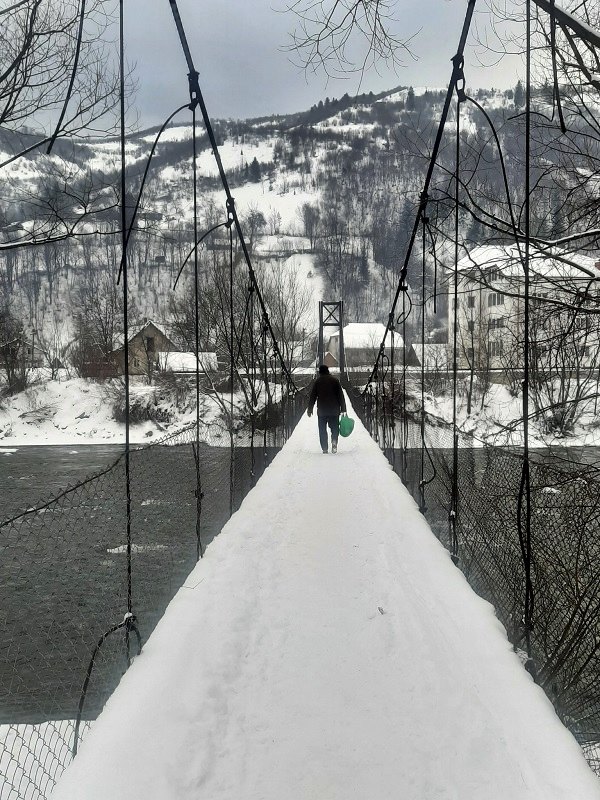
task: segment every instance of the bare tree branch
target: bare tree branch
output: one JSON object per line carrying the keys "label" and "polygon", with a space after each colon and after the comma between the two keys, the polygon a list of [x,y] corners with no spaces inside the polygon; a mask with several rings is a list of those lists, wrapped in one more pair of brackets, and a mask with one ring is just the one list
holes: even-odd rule
{"label": "bare tree branch", "polygon": [[412,32],[404,36],[396,35],[393,31],[397,21],[392,14],[397,0],[295,0],[286,9],[297,17],[297,26],[291,34],[292,43],[287,49],[297,56],[299,65],[308,72],[322,71],[329,77],[340,77],[358,73],[361,80],[369,68],[376,67],[380,61],[396,69],[404,64],[403,58],[416,59],[409,45],[416,34]]}

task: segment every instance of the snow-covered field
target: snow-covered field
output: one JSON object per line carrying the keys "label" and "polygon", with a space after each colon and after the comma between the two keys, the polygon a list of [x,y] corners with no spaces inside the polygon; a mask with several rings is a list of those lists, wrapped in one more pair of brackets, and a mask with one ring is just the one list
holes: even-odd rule
{"label": "snow-covered field", "polygon": [[[100,383],[80,378],[65,378],[60,380],[42,380],[17,395],[5,398],[0,406],[0,445],[5,451],[7,446],[54,444],[100,444],[124,442],[125,426],[114,419],[113,408],[117,393],[117,382]],[[130,429],[130,442],[135,443],[148,443],[185,426],[195,420],[195,409],[180,414],[172,405],[172,422],[163,424],[148,420],[132,425]],[[213,423],[220,413],[217,406],[210,398],[203,396],[202,419],[207,424]],[[131,391],[133,398],[153,390],[142,383],[133,383]]]}
{"label": "snow-covered field", "polygon": [[[124,442],[124,425],[114,419],[113,410],[117,389],[112,382],[100,383],[84,379],[63,377],[58,380],[41,379],[25,391],[3,400],[0,406],[0,446],[4,452],[11,447],[36,444],[102,444]],[[458,424],[462,431],[473,436],[469,441],[474,447],[486,443],[498,446],[518,446],[522,443],[521,400],[512,396],[504,386],[493,384],[488,391],[483,407],[475,400],[469,415],[464,397],[458,402]],[[600,426],[592,412],[582,416],[571,437],[558,437],[542,433],[533,420],[530,431],[530,446],[544,448],[551,446],[567,447],[600,446]],[[303,323],[308,337],[318,330],[318,301],[322,295],[322,279],[312,270],[314,257],[308,253],[289,256],[283,268],[295,271],[311,292],[314,301],[307,310]],[[173,421],[165,424],[147,420],[130,426],[130,439],[133,444],[148,443],[192,423],[196,417],[192,408],[182,413],[172,406],[168,409]],[[450,423],[452,419],[452,400],[450,396],[430,395],[425,397],[427,412]],[[214,426],[219,417],[219,406],[208,396],[203,396],[201,415],[204,424]],[[132,383],[132,397],[140,396],[154,390],[141,382]],[[314,368],[310,367],[307,371],[312,375]]]}
{"label": "snow-covered field", "polygon": [[490,606],[475,595],[430,530],[412,499],[360,422],[335,456],[320,454],[315,420],[304,416],[289,441],[191,574],[83,743],[78,756],[59,783],[52,800],[233,800],[366,800],[483,800],[589,800],[600,798],[600,784],[588,768],[573,737],[558,720],[548,699],[521,666]]}
{"label": "snow-covered field", "polygon": [[[499,384],[492,384],[487,392],[483,404],[475,395],[470,413],[467,413],[466,391],[458,398],[457,421],[460,430],[473,437],[470,441],[473,446],[488,444],[498,446],[521,446],[523,442],[522,407],[522,398],[511,395],[506,386]],[[592,402],[578,420],[573,431],[569,436],[547,433],[540,426],[539,419],[533,418],[530,423],[529,440],[531,448],[600,446],[600,427]],[[426,411],[450,423],[452,422],[453,402],[451,396],[426,396]]]}

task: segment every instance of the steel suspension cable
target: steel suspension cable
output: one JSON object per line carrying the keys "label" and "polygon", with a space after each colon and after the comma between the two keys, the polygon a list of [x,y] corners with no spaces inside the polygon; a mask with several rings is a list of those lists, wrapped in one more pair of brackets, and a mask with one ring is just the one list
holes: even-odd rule
{"label": "steel suspension cable", "polygon": [[402,429],[403,433],[402,440],[402,480],[406,484],[408,467],[408,429],[407,406],[407,379],[406,346],[406,323],[408,315],[406,307],[407,294],[405,291],[402,295],[402,393]]}
{"label": "steel suspension cable", "polygon": [[267,423],[270,410],[270,392],[268,380],[267,351],[267,334],[268,330],[263,316],[261,329],[262,335],[263,361],[263,369],[265,396],[265,417],[263,427],[263,459],[266,464],[267,452]]}
{"label": "steel suspension cable", "polygon": [[530,271],[529,267],[530,251],[531,181],[531,63],[532,57],[531,34],[531,0],[526,0],[526,100],[525,121],[526,125],[525,138],[525,190],[524,213],[525,250],[523,266],[524,270],[524,287],[523,356],[524,369],[522,389],[523,429],[523,463],[518,502],[517,521],[524,561],[525,578],[524,627],[525,643],[528,657],[527,668],[535,677],[535,667],[532,657],[531,640],[534,606],[534,597],[531,577],[532,559],[530,463],[529,446],[529,381],[530,351],[529,343],[530,331]]}
{"label": "steel suspension cable", "polygon": [[[126,224],[126,147],[125,124],[125,68],[124,45],[124,0],[119,1],[119,51],[120,73],[120,132],[121,164],[120,189],[121,193],[121,236],[123,291],[124,374],[125,408],[125,460],[126,516],[127,574],[127,613],[133,615],[132,584],[131,495],[130,448],[130,394],[129,349],[128,292],[128,270]],[[127,626],[125,630],[127,665],[130,665],[130,632]]]}
{"label": "steel suspension cable", "polygon": [[385,351],[385,343],[390,325],[389,319],[393,319],[400,295],[406,292],[407,288],[406,282],[408,267],[420,225],[421,218],[425,213],[428,200],[428,192],[439,153],[445,126],[452,98],[458,82],[463,76],[462,71],[464,49],[469,31],[476,0],[469,0],[456,55],[452,57],[453,69],[445,99],[441,117],[429,162],[417,212],[410,237],[398,284],[383,338],[380,347],[375,366],[368,380],[367,385],[373,380],[377,363],[382,357]]}
{"label": "steel suspension cable", "polygon": [[256,431],[256,413],[257,405],[256,384],[257,380],[256,367],[256,357],[255,326],[256,322],[255,317],[254,292],[254,288],[251,283],[248,290],[250,295],[250,324],[249,328],[250,338],[250,362],[251,384],[251,435],[250,444],[251,466],[251,478],[253,486],[256,472],[255,465],[255,456],[254,439]]}
{"label": "steel suspension cable", "polygon": [[230,422],[229,426],[230,446],[230,481],[229,504],[229,516],[233,515],[234,487],[235,452],[234,429],[234,393],[235,359],[234,353],[235,341],[235,332],[234,309],[233,302],[234,298],[233,289],[233,268],[234,264],[233,253],[233,232],[231,227],[229,227],[229,337],[230,359]]}
{"label": "steel suspension cable", "polygon": [[390,357],[390,387],[391,423],[391,442],[392,440],[391,453],[392,467],[395,468],[396,438],[395,407],[395,325],[393,322],[390,331],[391,340]]}
{"label": "steel suspension cable", "polygon": [[199,245],[213,232],[222,227],[229,227],[230,225],[229,219],[226,221],[215,225],[206,231],[204,233],[201,237],[196,239],[195,243],[191,251],[187,255],[180,268],[174,283],[172,289],[175,290],[181,277],[183,270],[191,257],[196,255]]}
{"label": "steel suspension cable", "polygon": [[100,637],[94,649],[89,662],[80,696],[74,728],[72,749],[71,750],[73,757],[77,756],[79,741],[79,734],[84,707],[91,678],[96,658],[104,643],[110,635],[118,630],[124,629],[128,637],[132,631],[135,633],[137,641],[137,655],[140,655],[142,649],[141,636],[134,617],[131,613],[126,613],[123,621],[113,626]]}
{"label": "steel suspension cable", "polygon": [[381,384],[382,402],[383,414],[382,437],[382,448],[387,455],[389,444],[388,432],[389,422],[388,422],[390,413],[387,389],[387,382],[389,367],[389,357],[385,353],[381,363]]}
{"label": "steel suspension cable", "polygon": [[482,114],[485,118],[489,126],[498,150],[498,155],[507,202],[510,219],[510,225],[515,244],[521,261],[524,265],[524,255],[521,246],[521,241],[524,237],[519,231],[511,197],[507,171],[500,140],[495,126],[491,118],[483,106],[472,97],[463,92],[460,96],[461,101],[467,101],[475,106]]}
{"label": "steel suspension cable", "polygon": [[195,68],[178,8],[176,0],[169,0],[170,5],[188,68],[188,77],[192,102],[200,107],[205,127],[214,155],[222,185],[226,195],[226,205],[228,213],[236,229],[247,267],[251,282],[255,287],[257,296],[265,322],[268,328],[276,355],[291,385],[295,386],[292,376],[286,366],[271,324],[266,306],[260,290],[242,229],[219,152],[218,146],[212,125],[199,84],[199,74]]}
{"label": "steel suspension cable", "polygon": [[[420,421],[421,451],[420,478],[419,486],[420,508],[421,513],[426,513],[427,509],[425,499],[425,487],[436,479],[437,471],[426,441],[425,381],[426,364],[425,351],[426,307],[427,298],[426,293],[426,250],[427,234],[429,230],[429,220],[427,216],[422,216],[422,287],[421,340],[421,417]],[[425,456],[427,456],[433,473],[429,479],[425,479]]]}
{"label": "steel suspension cable", "polygon": [[[523,368],[522,397],[523,407],[523,434],[524,442],[523,465],[518,495],[517,526],[525,574],[524,625],[524,634],[528,655],[528,668],[533,673],[534,668],[531,656],[531,635],[534,599],[531,577],[532,556],[531,547],[531,501],[529,445],[529,373],[530,351],[529,347],[530,327],[530,211],[530,193],[531,157],[530,152],[531,130],[531,45],[530,13],[528,9],[527,14],[526,33],[528,45],[526,70],[528,83],[526,94],[525,176],[524,229],[523,235],[519,231],[513,207],[507,173],[499,137],[490,116],[475,99],[465,94],[463,89],[458,91],[458,102],[468,101],[477,107],[490,126],[498,151],[513,236],[524,274]],[[455,266],[455,300],[454,337],[458,334],[457,308],[458,304],[457,288],[458,270]],[[458,184],[460,175],[455,172],[455,205],[457,214],[459,203]],[[458,471],[457,454],[453,459],[453,484]],[[458,234],[455,226],[455,264],[458,260]],[[457,363],[453,367],[455,387],[456,383]],[[457,340],[454,345],[454,358],[457,358]],[[456,401],[456,388],[454,388],[454,404]],[[459,436],[456,427],[453,435]],[[455,412],[453,407],[453,428]]]}
{"label": "steel suspension cable", "polygon": [[424,514],[426,510],[425,497],[425,481],[424,477],[425,463],[425,318],[426,294],[425,290],[426,272],[426,228],[428,220],[426,216],[422,215],[421,219],[422,231],[422,267],[421,271],[422,287],[421,318],[421,402],[420,425],[421,448],[420,459],[419,502],[419,510]]}
{"label": "steel suspension cable", "polygon": [[458,514],[458,435],[457,412],[458,372],[458,288],[459,234],[459,172],[461,160],[460,133],[460,115],[462,98],[458,95],[456,110],[456,135],[454,184],[455,188],[454,231],[454,275],[453,298],[453,364],[452,368],[453,382],[453,410],[452,414],[453,444],[452,477],[451,506],[449,514],[449,529],[452,559],[456,562],[458,558],[457,518]]}
{"label": "steel suspension cable", "polygon": [[[169,115],[159,130],[156,136],[146,162],[145,168],[137,195],[136,200],[127,229],[125,240],[125,251],[128,249],[129,242],[138,213],[146,182],[154,155],[160,139],[163,133],[168,125],[176,115],[186,108],[190,108],[190,104],[184,104]],[[123,262],[124,254],[122,256],[117,283],[119,283],[123,266]]]}
{"label": "steel suspension cable", "polygon": [[556,31],[557,23],[554,11],[552,11],[550,17],[550,51],[552,63],[553,85],[553,101],[555,101],[561,131],[564,135],[567,131],[563,113],[558,74],[558,68],[556,46]]}
{"label": "steel suspension cable", "polygon": [[50,154],[60,131],[72,93],[76,77],[80,55],[85,17],[85,12],[86,0],[81,0],[79,16],[79,21],[74,58],[70,79],[60,115],[53,133],[51,137],[47,148],[46,153]]}
{"label": "steel suspension cable", "polygon": [[[196,404],[195,427],[196,439],[195,443],[196,499],[196,555],[197,561],[204,556],[201,537],[202,488],[200,466],[200,364],[199,355],[200,351],[199,330],[200,326],[199,309],[199,275],[198,248],[195,244],[194,249],[194,311],[195,333],[195,353],[196,357],[195,372],[195,384]],[[193,224],[194,242],[198,242],[198,187],[197,164],[197,124],[195,107],[192,107],[192,149],[193,207]]]}

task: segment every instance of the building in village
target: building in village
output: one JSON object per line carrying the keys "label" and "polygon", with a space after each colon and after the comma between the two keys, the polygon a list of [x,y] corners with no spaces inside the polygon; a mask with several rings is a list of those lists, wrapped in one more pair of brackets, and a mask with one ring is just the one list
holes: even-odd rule
{"label": "building in village", "polygon": [[406,366],[411,367],[424,368],[426,371],[439,372],[447,371],[449,367],[449,350],[447,344],[424,342],[426,343],[415,342],[408,348],[406,356]]}
{"label": "building in village", "polygon": [[[349,324],[343,327],[342,336],[346,368],[350,371],[359,371],[372,369],[377,358],[387,327],[381,323],[362,323],[358,322]],[[335,368],[339,367],[340,361],[340,340],[339,331],[330,336],[325,348],[324,363],[328,366]],[[386,340],[385,352],[388,358],[391,354],[392,340],[392,335],[389,331]],[[402,348],[403,340],[397,332],[394,336],[394,348]]]}
{"label": "building in village", "polygon": [[[158,353],[165,354],[179,349],[163,328],[151,320],[147,320],[144,324],[130,331],[128,343],[128,356],[129,374],[133,376],[145,376],[150,379],[158,367]],[[123,374],[125,365],[125,347],[122,343],[112,354],[112,360],[118,374]]]}
{"label": "building in village", "polygon": [[[523,358],[523,323],[525,276],[517,245],[476,247],[458,263],[458,327],[457,368],[480,371],[522,367]],[[579,366],[587,367],[598,364],[599,339],[596,330],[600,317],[596,314],[580,314],[576,323],[570,324],[568,318],[578,309],[594,309],[600,303],[600,263],[589,257],[558,252],[551,253],[531,249],[529,263],[530,285],[530,343],[535,355],[540,356],[545,345],[562,330],[571,331]],[[448,358],[452,359],[453,340],[454,274],[452,269],[447,276],[449,319]]]}
{"label": "building in village", "polygon": [[[164,373],[168,372],[184,377],[196,374],[197,359],[194,352],[183,352],[169,335],[164,328],[150,319],[134,330],[129,339],[129,371],[131,376],[143,376],[151,380],[156,373]],[[206,374],[216,373],[219,369],[216,352],[199,352],[198,363],[201,373]],[[114,353],[114,361],[117,369],[121,375],[124,367],[124,349],[121,345]]]}

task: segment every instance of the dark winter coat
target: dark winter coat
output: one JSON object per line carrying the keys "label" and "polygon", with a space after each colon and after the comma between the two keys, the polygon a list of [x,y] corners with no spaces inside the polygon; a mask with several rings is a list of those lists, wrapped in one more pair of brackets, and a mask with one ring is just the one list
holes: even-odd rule
{"label": "dark winter coat", "polygon": [[329,416],[338,415],[342,412],[346,412],[346,404],[342,388],[339,380],[330,374],[322,374],[317,377],[312,387],[310,394],[308,408],[311,413],[316,401],[317,405],[317,416]]}

